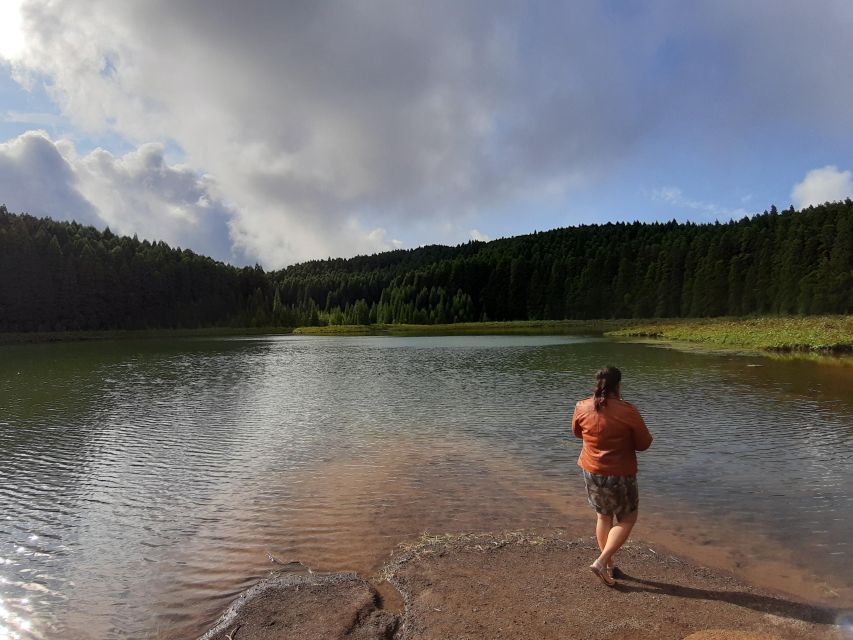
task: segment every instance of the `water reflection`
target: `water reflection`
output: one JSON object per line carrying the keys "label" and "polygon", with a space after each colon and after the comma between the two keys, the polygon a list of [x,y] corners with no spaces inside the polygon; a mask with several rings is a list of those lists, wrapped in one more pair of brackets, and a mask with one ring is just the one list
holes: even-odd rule
{"label": "water reflection", "polygon": [[[3,347],[0,356],[0,491],[5,509],[0,525],[0,595],[3,601],[2,633],[74,638],[186,637],[200,631],[233,596],[269,569],[267,553],[325,568],[375,571],[396,543],[423,532],[533,527],[572,527],[579,516],[586,536],[588,514],[576,483],[578,443],[568,437],[568,420],[574,401],[589,394],[591,372],[607,361],[619,364],[626,376],[624,394],[641,407],[657,439],[641,460],[646,535],[703,549],[711,560],[746,571],[758,560],[790,575],[789,588],[799,585],[795,564],[829,577],[828,590],[852,584],[849,529],[853,521],[853,408],[851,368],[831,372],[813,363],[778,362],[752,357],[687,353],[597,339],[556,337],[348,338],[277,337],[268,339],[160,341]],[[656,531],[674,509],[680,514],[676,531]]]}
{"label": "water reflection", "polygon": [[[28,598],[21,598],[16,600],[8,600],[4,598],[0,598],[0,640],[21,640],[25,638],[34,638],[39,636],[32,633],[32,624],[28,617],[30,613],[29,608],[30,603]],[[8,584],[8,580],[2,579],[0,583],[4,584]]]}

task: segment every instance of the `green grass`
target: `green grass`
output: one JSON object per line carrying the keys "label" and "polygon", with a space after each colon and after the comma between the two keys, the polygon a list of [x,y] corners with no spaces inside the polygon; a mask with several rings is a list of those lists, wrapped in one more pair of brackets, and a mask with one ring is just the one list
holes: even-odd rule
{"label": "green grass", "polygon": [[853,352],[853,316],[840,316],[766,317],[736,318],[683,319],[654,321],[608,331],[604,335],[630,337],[647,337],[678,341],[694,342],[729,347],[780,352],[808,352],[845,354]]}
{"label": "green grass", "polygon": [[622,337],[641,337],[704,344],[710,346],[782,353],[816,353],[842,355],[853,352],[853,316],[808,316],[807,317],[687,318],[653,320],[645,319],[489,322],[436,325],[352,325],[296,328],[293,333],[303,335],[350,336],[378,335],[383,336],[499,335],[570,335],[586,334]]}
{"label": "green grass", "polygon": [[197,329],[20,333],[0,333],[0,344],[84,340],[240,336],[250,336],[293,333],[301,335],[330,336],[439,336],[462,335],[603,335],[619,337],[640,337],[701,344],[709,346],[797,354],[817,353],[841,355],[853,353],[853,316],[766,317],[689,319],[622,319],[545,321],[480,322],[434,325],[354,325],[288,328],[267,327],[245,328],[224,327]]}
{"label": "green grass", "polygon": [[395,324],[353,325],[339,325],[315,327],[302,327],[295,329],[292,333],[304,335],[350,336],[376,335],[389,336],[433,336],[456,335],[564,335],[595,334],[600,335],[606,331],[629,326],[642,322],[637,320],[566,320],[558,321],[469,322],[465,323],[426,325]]}

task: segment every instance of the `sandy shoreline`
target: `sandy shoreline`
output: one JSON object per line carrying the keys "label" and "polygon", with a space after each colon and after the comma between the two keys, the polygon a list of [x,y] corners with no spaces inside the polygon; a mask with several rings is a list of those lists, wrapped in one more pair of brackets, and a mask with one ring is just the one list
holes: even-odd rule
{"label": "sandy shoreline", "polygon": [[[581,478],[544,475],[516,457],[480,446],[475,440],[449,440],[414,447],[399,439],[388,446],[378,447],[355,459],[332,458],[303,475],[299,484],[289,483],[287,478],[263,476],[271,487],[289,486],[285,499],[265,494],[259,502],[266,510],[212,522],[210,527],[181,547],[175,561],[193,558],[196,570],[183,582],[159,583],[160,606],[147,609],[161,621],[158,638],[197,638],[210,628],[237,596],[277,567],[269,562],[269,554],[284,562],[300,560],[318,572],[354,572],[366,578],[388,603],[400,597],[394,588],[377,578],[400,542],[417,540],[423,532],[461,534],[465,532],[532,530],[547,538],[593,541],[594,514],[586,501]],[[771,593],[793,594],[793,600],[834,608],[853,609],[853,585],[843,562],[830,575],[800,548],[769,536],[756,526],[689,511],[689,505],[645,492],[641,499],[641,516],[632,538],[660,552],[665,547],[675,555]],[[211,539],[240,541],[211,551],[202,542]],[[590,557],[576,578],[585,579]],[[448,468],[465,470],[465,474],[447,473]],[[381,500],[373,498],[378,489]]]}
{"label": "sandy shoreline", "polygon": [[317,574],[297,565],[297,571],[279,571],[242,594],[203,638],[207,640],[265,640],[275,638],[349,638],[411,640],[419,639],[542,638],[630,638],[711,640],[715,638],[803,640],[850,637],[838,623],[851,611],[835,606],[819,605],[750,585],[725,572],[706,568],[638,541],[621,550],[617,562],[626,575],[614,589],[603,586],[586,568],[596,553],[592,540],[563,537],[561,532],[534,532],[528,531],[427,537],[399,548],[371,581],[352,573]]}

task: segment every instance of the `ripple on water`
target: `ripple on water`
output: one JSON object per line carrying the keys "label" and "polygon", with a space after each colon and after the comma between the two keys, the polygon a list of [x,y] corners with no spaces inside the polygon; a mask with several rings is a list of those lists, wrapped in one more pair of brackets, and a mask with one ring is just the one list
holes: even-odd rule
{"label": "ripple on water", "polygon": [[[0,363],[0,495],[5,511],[0,523],[0,590],[6,631],[34,637],[164,638],[195,635],[241,590],[270,569],[269,554],[283,561],[298,559],[321,568],[375,572],[397,542],[427,532],[566,526],[587,513],[576,472],[577,443],[567,434],[574,401],[588,394],[590,374],[604,362],[618,362],[625,373],[624,394],[641,408],[657,440],[642,457],[640,481],[650,522],[676,505],[686,520],[697,519],[676,535],[728,562],[723,541],[770,540],[767,562],[792,563],[798,554],[816,571],[843,585],[852,584],[849,533],[853,518],[853,401],[829,373],[812,363],[749,368],[746,358],[680,353],[631,344],[561,338],[468,337],[399,339],[276,339],[59,345],[7,349]],[[711,532],[704,543],[695,531]]]}

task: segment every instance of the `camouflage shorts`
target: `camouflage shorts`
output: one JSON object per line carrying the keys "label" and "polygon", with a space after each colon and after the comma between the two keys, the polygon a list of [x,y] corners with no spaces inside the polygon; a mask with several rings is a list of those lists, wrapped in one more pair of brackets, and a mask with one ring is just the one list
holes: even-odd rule
{"label": "camouflage shorts", "polygon": [[599,513],[605,515],[615,515],[619,519],[637,510],[639,501],[637,480],[635,475],[625,476],[609,476],[589,473],[583,469],[583,475],[587,491],[589,504]]}

